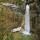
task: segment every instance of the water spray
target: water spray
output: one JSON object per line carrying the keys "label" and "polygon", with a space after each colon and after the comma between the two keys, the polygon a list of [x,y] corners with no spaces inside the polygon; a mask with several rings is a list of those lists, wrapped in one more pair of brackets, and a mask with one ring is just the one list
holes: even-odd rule
{"label": "water spray", "polygon": [[26,6],[25,17],[25,31],[24,29],[23,34],[30,35],[31,35],[30,32],[30,10],[29,12],[30,9],[29,0],[26,0]]}

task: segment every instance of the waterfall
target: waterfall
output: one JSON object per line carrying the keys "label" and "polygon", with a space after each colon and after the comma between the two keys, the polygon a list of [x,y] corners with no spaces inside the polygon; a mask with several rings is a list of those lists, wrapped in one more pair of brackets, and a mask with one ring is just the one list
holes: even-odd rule
{"label": "waterfall", "polygon": [[30,19],[29,8],[30,8],[29,5],[26,5],[25,17],[25,27],[24,25],[25,29],[23,32],[23,34],[31,35],[30,34]]}
{"label": "waterfall", "polygon": [[[30,19],[29,8],[30,8],[28,4],[26,6],[25,17],[25,27],[24,25],[25,29],[22,33],[25,34],[30,35]],[[19,7],[14,4],[7,3],[3,3],[3,5],[14,8],[18,8]],[[21,29],[21,27],[17,28],[16,28],[10,31],[17,32],[15,31],[20,31]]]}
{"label": "waterfall", "polygon": [[26,9],[25,16],[25,31],[29,33],[30,31],[30,20],[29,9],[29,5],[26,5]]}

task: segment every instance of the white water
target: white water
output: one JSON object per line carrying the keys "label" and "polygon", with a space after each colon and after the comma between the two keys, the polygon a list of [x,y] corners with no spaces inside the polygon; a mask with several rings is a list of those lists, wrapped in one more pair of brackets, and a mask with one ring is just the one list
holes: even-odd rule
{"label": "white water", "polygon": [[23,34],[30,35],[31,35],[30,32],[30,19],[29,8],[30,8],[29,5],[26,5],[26,9],[25,16],[25,31],[23,31]]}
{"label": "white water", "polygon": [[13,32],[21,31],[21,27],[17,27],[19,28],[15,28],[10,31]]}
{"label": "white water", "polygon": [[3,3],[2,5],[14,8],[18,8],[18,6],[14,4],[8,3]]}

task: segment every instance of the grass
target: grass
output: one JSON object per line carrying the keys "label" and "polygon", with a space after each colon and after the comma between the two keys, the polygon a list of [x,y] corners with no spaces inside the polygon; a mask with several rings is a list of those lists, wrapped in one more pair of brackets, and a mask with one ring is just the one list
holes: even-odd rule
{"label": "grass", "polygon": [[1,33],[0,36],[0,40],[32,40],[32,36],[27,35],[29,36],[25,35],[23,35],[18,32],[16,33],[9,33],[11,32],[7,33],[8,34],[4,37]]}

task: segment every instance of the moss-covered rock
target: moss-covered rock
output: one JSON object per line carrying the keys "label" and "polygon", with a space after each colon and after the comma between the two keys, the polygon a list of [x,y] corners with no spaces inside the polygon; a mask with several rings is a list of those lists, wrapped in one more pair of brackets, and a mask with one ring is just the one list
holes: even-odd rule
{"label": "moss-covered rock", "polygon": [[33,40],[40,40],[40,20],[39,22],[40,18],[39,14],[40,15],[38,8],[40,8],[39,5],[39,0],[34,0],[34,2],[30,4],[30,10],[31,22],[31,30],[33,34]]}

